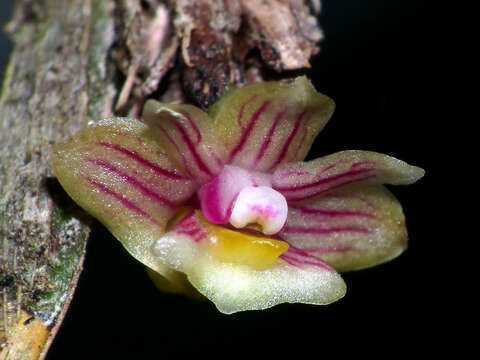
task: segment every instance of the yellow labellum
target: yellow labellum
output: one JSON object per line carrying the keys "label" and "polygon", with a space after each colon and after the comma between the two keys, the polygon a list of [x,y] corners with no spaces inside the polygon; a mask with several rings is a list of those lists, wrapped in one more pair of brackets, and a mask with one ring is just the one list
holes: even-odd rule
{"label": "yellow labellum", "polygon": [[[201,211],[195,210],[194,216],[198,224],[207,235],[201,242],[213,255],[223,262],[249,266],[254,269],[261,270],[267,268],[273,264],[281,254],[288,250],[289,246],[287,242],[237,230],[231,230],[222,226],[211,224],[204,216]],[[167,228],[174,230],[175,226],[191,213],[191,208],[183,208],[179,212],[170,222]]]}
{"label": "yellow labellum", "polygon": [[260,236],[253,235],[238,231],[235,231],[219,226],[210,225],[210,245],[215,255],[223,261],[238,264],[246,265],[259,270],[264,269],[272,265],[282,253],[288,250],[289,246],[286,242]]}

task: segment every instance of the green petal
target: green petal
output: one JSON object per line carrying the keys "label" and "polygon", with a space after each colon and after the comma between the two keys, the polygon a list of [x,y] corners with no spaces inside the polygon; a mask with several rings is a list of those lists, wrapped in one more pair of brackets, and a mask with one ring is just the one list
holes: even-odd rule
{"label": "green petal", "polygon": [[353,184],[390,184],[397,185],[412,184],[423,176],[425,171],[418,167],[412,166],[400,160],[383,154],[367,151],[350,150],[340,152],[310,161],[285,164],[275,170],[272,180],[272,187],[283,194],[288,202],[298,202],[310,200],[331,190]]}
{"label": "green petal", "polygon": [[152,244],[164,234],[166,224],[176,211],[178,207],[191,197],[198,185],[176,169],[152,135],[151,131],[142,123],[136,120],[127,118],[113,118],[104,120],[97,125],[86,128],[66,142],[55,146],[52,153],[54,171],[59,181],[67,192],[78,204],[104,224],[135,258],[177,284],[182,283],[175,280],[179,275],[156,260],[151,253]]}
{"label": "green petal", "polygon": [[404,215],[400,204],[384,186],[354,185],[330,192],[311,201],[289,206],[289,213],[287,223],[281,233],[280,237],[311,255],[320,258],[339,271],[356,270],[376,265],[390,260],[398,256],[407,248],[407,233]]}
{"label": "green petal", "polygon": [[156,135],[158,140],[168,153],[170,159],[180,168],[192,178],[204,183],[210,180],[221,171],[226,159],[226,150],[219,138],[213,123],[206,113],[192,105],[180,104],[164,104],[150,99],[145,105],[142,117]]}
{"label": "green petal", "polygon": [[316,136],[328,121],[334,110],[334,104],[331,99],[315,91],[312,85],[306,77],[300,77],[293,80],[253,84],[227,92],[220,100],[209,109],[209,113],[214,121],[220,136],[228,150],[228,163],[242,167],[259,171],[271,171],[282,163],[303,160],[307,154]]}

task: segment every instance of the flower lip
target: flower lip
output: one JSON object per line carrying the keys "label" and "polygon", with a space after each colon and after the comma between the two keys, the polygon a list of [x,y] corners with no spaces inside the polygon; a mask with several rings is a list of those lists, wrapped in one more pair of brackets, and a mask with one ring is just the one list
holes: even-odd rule
{"label": "flower lip", "polygon": [[262,232],[267,235],[272,235],[278,233],[284,226],[287,218],[288,210],[288,206],[285,197],[275,190],[267,186],[247,186],[240,191],[234,204],[231,213],[229,221],[235,228],[242,228],[251,223],[257,223],[262,226]]}

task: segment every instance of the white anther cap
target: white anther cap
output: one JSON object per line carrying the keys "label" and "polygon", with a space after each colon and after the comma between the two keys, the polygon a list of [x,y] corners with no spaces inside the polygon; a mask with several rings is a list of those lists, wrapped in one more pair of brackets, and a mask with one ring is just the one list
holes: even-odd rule
{"label": "white anther cap", "polygon": [[264,186],[255,187],[249,186],[242,189],[238,195],[232,210],[229,222],[236,228],[242,228],[251,223],[257,223],[262,226],[262,230],[264,234],[269,235],[277,233],[281,230],[285,223],[287,218],[288,210],[287,202],[284,196],[270,187]]}

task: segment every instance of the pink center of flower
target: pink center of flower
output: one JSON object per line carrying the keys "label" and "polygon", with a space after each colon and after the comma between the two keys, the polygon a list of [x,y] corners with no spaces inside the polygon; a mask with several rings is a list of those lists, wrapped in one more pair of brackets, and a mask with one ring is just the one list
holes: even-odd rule
{"label": "pink center of flower", "polygon": [[285,197],[271,187],[271,174],[251,171],[232,165],[226,165],[219,175],[201,187],[198,193],[203,214],[213,224],[231,224],[238,229],[252,223],[256,223],[262,226],[262,231],[266,234],[274,234],[279,232],[285,224],[288,210],[287,203]]}

